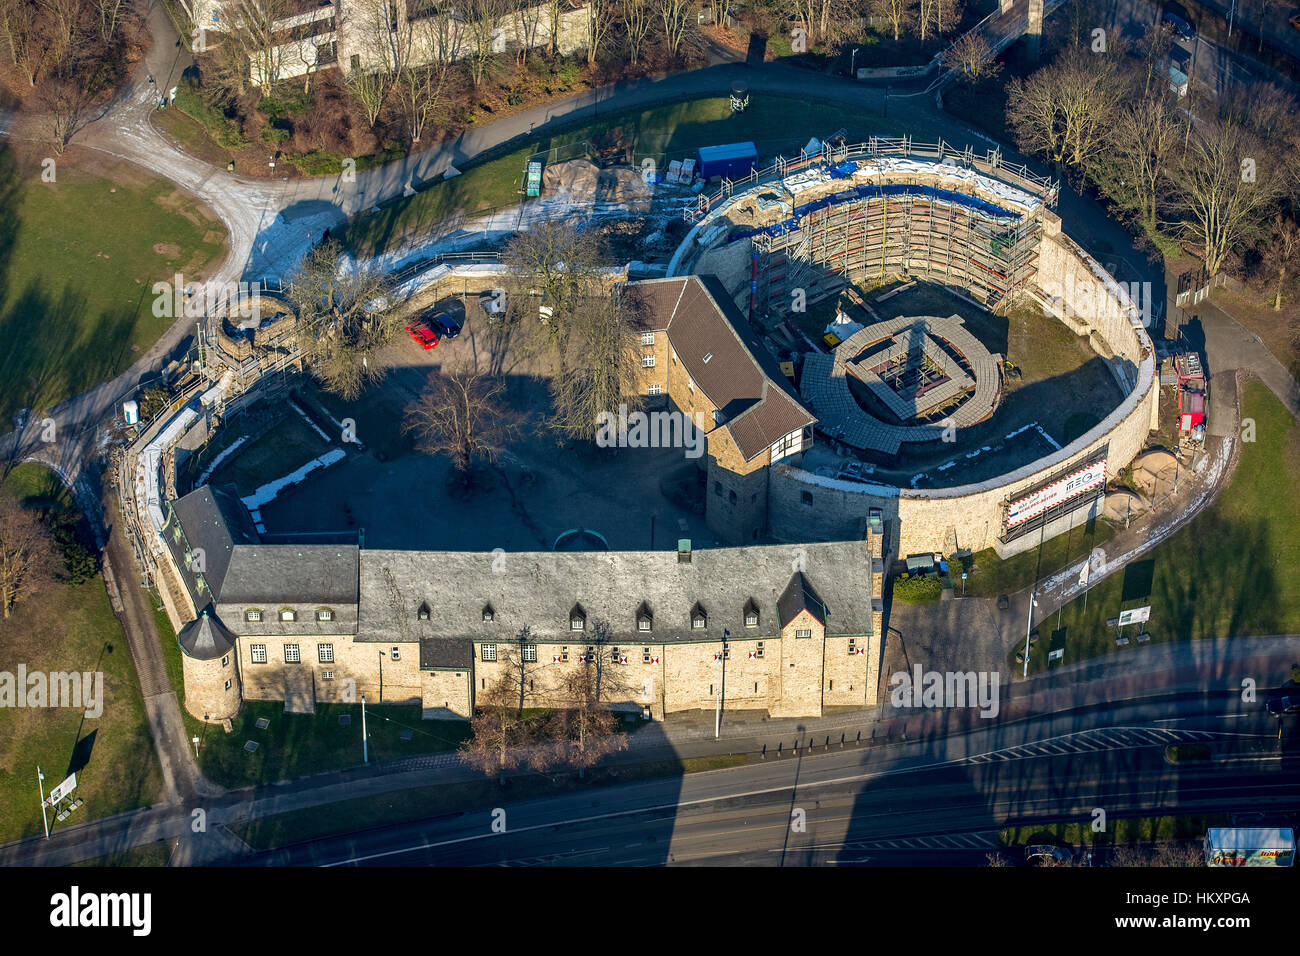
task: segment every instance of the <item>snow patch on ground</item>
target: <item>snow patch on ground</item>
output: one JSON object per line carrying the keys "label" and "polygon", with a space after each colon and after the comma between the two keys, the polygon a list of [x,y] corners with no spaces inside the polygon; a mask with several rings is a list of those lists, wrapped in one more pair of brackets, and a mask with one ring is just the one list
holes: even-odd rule
{"label": "snow patch on ground", "polygon": [[335,448],[308,462],[290,474],[261,486],[251,495],[241,499],[251,513],[274,500],[284,489],[302,482],[312,472],[336,463],[344,458],[346,453],[341,449]]}
{"label": "snow patch on ground", "polygon": [[240,436],[216,456],[196,481],[195,488],[200,487],[206,483],[215,470],[247,441],[247,436]]}

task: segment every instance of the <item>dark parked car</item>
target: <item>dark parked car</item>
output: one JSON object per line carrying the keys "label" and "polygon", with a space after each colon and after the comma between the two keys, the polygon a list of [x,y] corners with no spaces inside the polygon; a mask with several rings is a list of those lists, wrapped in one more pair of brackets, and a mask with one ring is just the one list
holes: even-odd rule
{"label": "dark parked car", "polygon": [[1275,691],[1269,695],[1266,705],[1268,711],[1272,716],[1280,718],[1287,714],[1300,713],[1300,688],[1289,688]]}
{"label": "dark parked car", "polygon": [[454,338],[460,334],[462,327],[451,314],[445,312],[436,314],[431,321],[432,327],[439,332],[442,337],[449,339]]}
{"label": "dark parked car", "polygon": [[1191,23],[1178,14],[1170,11],[1165,11],[1162,15],[1161,21],[1170,27],[1177,37],[1183,40],[1192,40],[1195,35],[1195,30]]}

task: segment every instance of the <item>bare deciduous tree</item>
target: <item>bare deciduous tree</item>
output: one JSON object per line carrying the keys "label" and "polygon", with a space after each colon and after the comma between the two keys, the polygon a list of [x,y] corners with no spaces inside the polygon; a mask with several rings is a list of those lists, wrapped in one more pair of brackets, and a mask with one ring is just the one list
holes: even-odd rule
{"label": "bare deciduous tree", "polygon": [[466,0],[462,9],[468,35],[467,40],[472,79],[476,87],[482,83],[494,56],[505,52],[504,33],[501,25],[506,9],[502,0]]}
{"label": "bare deciduous tree", "polygon": [[618,0],[587,0],[587,63],[595,66],[600,47],[612,27]]}
{"label": "bare deciduous tree", "polygon": [[1135,846],[1117,846],[1109,853],[1107,865],[1117,867],[1200,867],[1204,865],[1204,851],[1198,843],[1188,841],[1161,843],[1151,847]]}
{"label": "bare deciduous tree", "polygon": [[1107,147],[1094,165],[1093,176],[1109,196],[1121,206],[1136,214],[1151,232],[1157,228],[1159,202],[1167,182],[1168,172],[1182,145],[1184,137],[1183,114],[1174,107],[1162,90],[1155,95],[1146,97],[1120,111],[1107,136]]}
{"label": "bare deciduous tree", "polygon": [[594,440],[600,413],[617,414],[621,404],[632,410],[638,410],[643,402],[640,392],[641,349],[637,345],[638,326],[628,299],[621,297],[613,299],[603,294],[573,297],[568,323],[572,336],[565,373],[552,378],[550,384],[553,408],[550,426],[570,438]]}
{"label": "bare deciduous tree", "polygon": [[916,0],[869,0],[869,9],[872,15],[885,19],[892,29],[894,41],[898,41],[904,28],[909,25],[914,14]]}
{"label": "bare deciduous tree", "polygon": [[56,553],[50,532],[36,511],[27,508],[10,496],[0,493],[0,616],[9,619],[19,601],[37,592],[53,579]]}
{"label": "bare deciduous tree", "polygon": [[50,19],[31,0],[0,0],[0,30],[11,61],[21,72],[31,87],[35,87],[43,76],[52,59],[52,33]]}
{"label": "bare deciduous tree", "polygon": [[973,84],[985,78],[996,75],[999,65],[992,47],[987,38],[982,32],[972,30],[960,35],[943,54],[943,67],[959,74],[964,81]]}
{"label": "bare deciduous tree", "polygon": [[693,6],[690,0],[655,0],[655,7],[663,27],[663,33],[668,53],[674,57],[679,56],[687,31],[694,22]]}
{"label": "bare deciduous tree", "polygon": [[374,353],[395,340],[402,324],[386,300],[387,281],[382,274],[344,267],[341,245],[330,239],[309,252],[289,284],[288,295],[298,308],[302,336],[311,342],[306,350],[308,367],[324,388],[348,400],[357,398],[367,385],[382,379],[386,369]]}
{"label": "bare deciduous tree", "polygon": [[1118,57],[1094,55],[1085,48],[1071,47],[1050,64],[1037,71],[1026,80],[1015,78],[1008,84],[1007,118],[1016,132],[1020,146],[1027,151],[1047,156],[1051,161],[1083,171],[1102,148],[1120,105],[1130,93],[1130,77],[1121,67]]}
{"label": "bare deciduous tree", "polygon": [[1294,220],[1279,213],[1270,223],[1266,239],[1261,251],[1264,267],[1276,276],[1273,298],[1273,310],[1280,310],[1284,292],[1289,279],[1294,279],[1297,264],[1300,263],[1300,228]]}
{"label": "bare deciduous tree", "polygon": [[460,746],[461,757],[467,764],[489,776],[524,766],[529,760],[529,750],[534,741],[533,721],[525,719],[517,706],[513,694],[513,682],[510,674],[502,674],[481,694],[476,711],[470,721],[471,737]]}
{"label": "bare deciduous tree", "polygon": [[[270,85],[282,77],[286,49],[276,28],[276,22],[292,15],[289,0],[232,0],[225,12],[227,27],[224,33],[222,45],[230,44],[247,63],[247,67],[253,78],[262,85]],[[194,28],[202,30],[203,24],[196,24]]]}
{"label": "bare deciduous tree", "polygon": [[456,473],[465,481],[476,459],[496,460],[503,445],[518,432],[518,423],[505,402],[505,381],[485,375],[473,368],[465,368],[447,373],[433,372],[422,395],[407,408],[403,429],[415,435],[418,449],[430,455],[448,454],[452,457]]}
{"label": "bare deciduous tree", "polygon": [[549,763],[577,767],[581,776],[607,755],[627,748],[627,736],[619,731],[618,715],[609,707],[610,698],[615,695],[613,667],[604,667],[606,652],[603,638],[598,631],[594,636],[596,661],[585,661],[576,669],[565,674],[561,681],[560,692],[568,706],[554,711],[542,731],[543,738],[551,752]]}
{"label": "bare deciduous tree", "polygon": [[1188,132],[1186,150],[1172,170],[1174,208],[1185,216],[1182,226],[1185,235],[1201,247],[1204,266],[1210,274],[1217,274],[1229,253],[1274,211],[1274,204],[1286,184],[1276,157],[1253,133],[1236,125],[1213,120],[1200,122]]}
{"label": "bare deciduous tree", "polygon": [[57,154],[63,154],[70,144],[73,137],[83,126],[87,108],[90,102],[82,77],[68,74],[61,70],[43,81],[38,91],[38,101],[44,112],[48,142]]}
{"label": "bare deciduous tree", "polygon": [[599,259],[599,245],[594,234],[565,222],[543,222],[515,235],[507,244],[502,256],[503,262],[536,285],[553,312],[547,327],[559,350],[562,375],[570,329],[568,312],[571,301],[588,287],[596,276]]}
{"label": "bare deciduous tree", "polygon": [[640,55],[651,25],[653,13],[650,0],[621,0],[620,9],[624,31],[624,36],[629,56],[630,65],[634,66],[638,64]]}

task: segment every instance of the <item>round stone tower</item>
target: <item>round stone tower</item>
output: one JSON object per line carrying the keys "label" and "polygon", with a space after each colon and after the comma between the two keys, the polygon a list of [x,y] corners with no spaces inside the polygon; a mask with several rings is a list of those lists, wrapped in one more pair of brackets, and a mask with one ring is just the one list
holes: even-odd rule
{"label": "round stone tower", "polygon": [[209,606],[201,611],[199,617],[182,628],[178,635],[178,642],[182,651],[186,710],[193,716],[204,721],[217,721],[235,716],[242,704],[236,649],[236,636],[224,626]]}

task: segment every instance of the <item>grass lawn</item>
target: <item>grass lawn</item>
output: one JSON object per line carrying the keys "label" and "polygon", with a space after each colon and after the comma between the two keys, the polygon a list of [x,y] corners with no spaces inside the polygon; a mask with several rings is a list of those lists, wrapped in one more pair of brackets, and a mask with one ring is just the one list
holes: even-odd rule
{"label": "grass lawn", "polygon": [[[283,477],[325,452],[331,446],[292,409],[287,406],[282,420],[251,443],[246,442],[219,465],[209,478],[209,483],[215,485],[234,483],[244,497],[251,494],[261,485]],[[218,455],[222,446],[214,442],[199,457],[194,474],[196,479]],[[237,439],[238,424],[228,430],[227,445]]]}
{"label": "grass lawn", "polygon": [[[285,714],[283,702],[245,701],[229,735],[218,726],[195,721],[200,739],[200,765],[204,775],[217,784],[232,788],[273,782],[362,764],[361,705],[317,704],[315,715]],[[453,749],[468,735],[468,721],[422,721],[420,705],[366,705],[366,719],[371,763]],[[248,740],[258,742],[257,751],[249,752],[243,748]],[[256,727],[258,717],[270,722],[266,730]],[[411,740],[401,740],[402,730],[411,730]],[[347,726],[339,723],[341,714],[352,718]]]}
{"label": "grass lawn", "polygon": [[44,409],[124,370],[162,335],[173,319],[154,316],[152,285],[181,272],[186,282],[202,277],[223,251],[226,230],[204,206],[169,182],[131,165],[75,148],[57,161],[57,182],[48,183],[6,148],[0,150],[0,342],[6,343],[0,358],[0,419],[8,421],[18,408]]}
{"label": "grass lawn", "polygon": [[[102,671],[102,715],[96,719],[84,717],[80,708],[0,708],[0,839],[0,843],[43,833],[35,768],[40,765],[46,777],[46,792],[71,772],[78,773],[77,795],[86,801],[64,824],[75,824],[152,804],[159,797],[162,781],[132,659],[118,620],[113,614],[101,576],[78,585],[56,582],[42,594],[17,606],[12,617],[0,627],[0,669],[15,674],[21,663],[28,671]],[[32,503],[49,497],[50,475],[40,465],[19,465],[0,488],[0,492]]]}
{"label": "grass lawn", "polygon": [[523,145],[471,166],[454,179],[437,181],[412,197],[394,200],[373,213],[365,213],[350,221],[342,240],[359,255],[377,254],[456,215],[483,212],[520,203],[519,189],[527,160],[534,154],[576,144],[614,128],[622,128],[631,139],[636,161],[650,155],[665,169],[668,159],[690,156],[701,146],[738,141],[754,141],[761,158],[799,150],[811,136],[828,135],[844,127],[851,141],[860,141],[871,133],[896,135],[912,130],[868,111],[845,113],[842,108],[802,100],[756,95],[745,114],[731,114],[728,97],[700,99],[617,113],[593,123],[585,121],[560,132],[529,138]]}
{"label": "grass lawn", "polygon": [[[315,808],[264,817],[231,829],[254,849],[269,849],[340,833],[500,805],[504,791],[494,779],[418,788],[331,804],[327,813]],[[534,775],[510,778],[509,795],[512,802],[620,783],[736,767],[749,763],[749,756],[741,754],[658,761],[643,764],[588,771],[583,779],[575,773],[559,775]]]}
{"label": "grass lawn", "polygon": [[992,548],[975,553],[972,557],[973,565],[966,582],[966,595],[974,597],[993,597],[1014,592],[1032,585],[1035,581],[1058,571],[1111,538],[1115,532],[1114,528],[1104,520],[1096,520],[1071,531],[1043,542],[1041,546],[1004,560],[1000,559]]}
{"label": "grass lawn", "polygon": [[1044,668],[1049,647],[1066,647],[1065,663],[1074,663],[1106,653],[1124,653],[1128,648],[1115,648],[1114,630],[1105,623],[1124,609],[1152,605],[1148,629],[1153,642],[1300,632],[1300,590],[1293,578],[1300,563],[1300,512],[1293,504],[1300,496],[1300,427],[1262,383],[1252,380],[1244,389],[1242,415],[1256,421],[1256,441],[1243,444],[1239,464],[1230,483],[1213,505],[1165,543],[1091,589],[1086,612],[1081,598],[1064,607],[1058,631],[1055,614],[1040,623],[1040,632],[1053,638],[1035,643],[1031,671]]}

